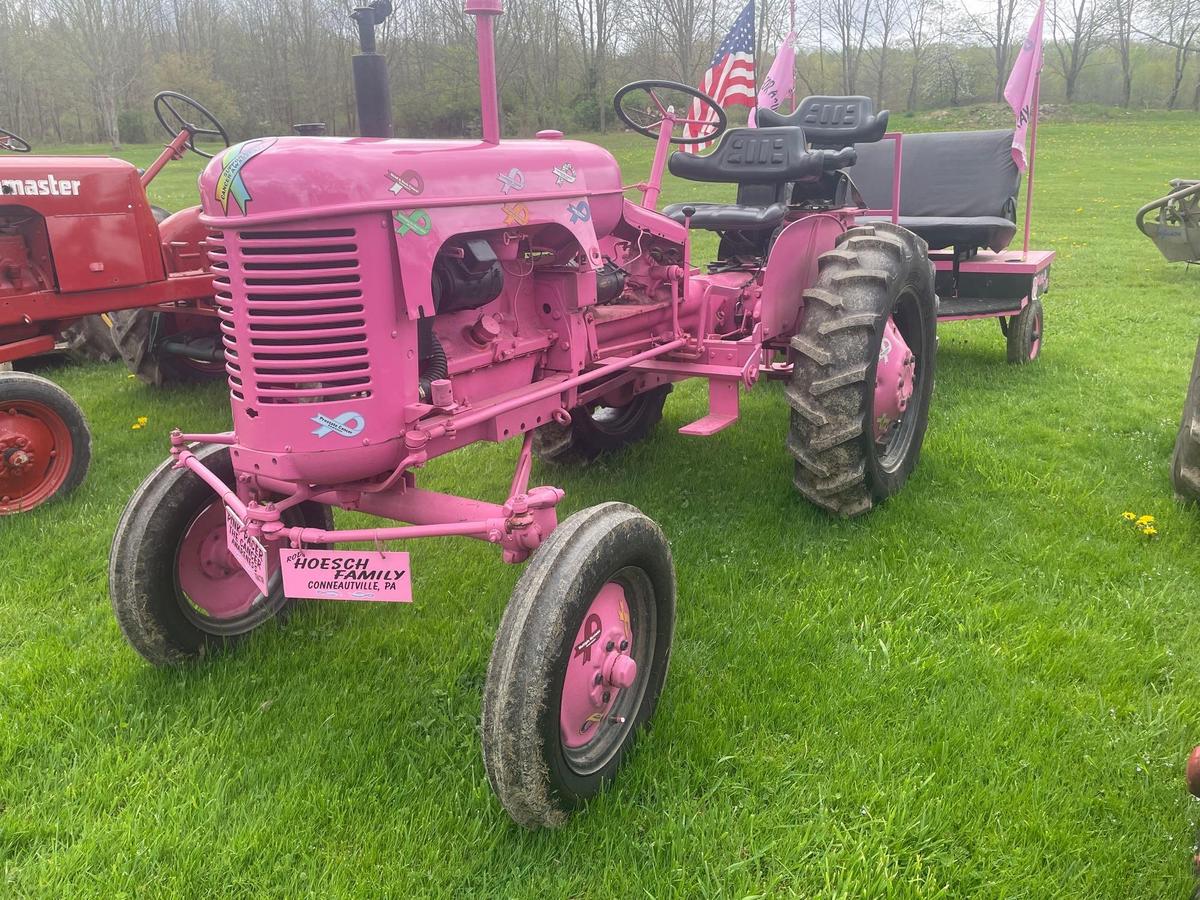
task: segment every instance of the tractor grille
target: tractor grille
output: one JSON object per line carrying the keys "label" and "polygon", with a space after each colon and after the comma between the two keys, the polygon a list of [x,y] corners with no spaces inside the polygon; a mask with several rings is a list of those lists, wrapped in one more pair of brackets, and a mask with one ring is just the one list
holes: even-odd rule
{"label": "tractor grille", "polygon": [[230,388],[235,398],[262,404],[306,404],[371,397],[372,385],[358,237],[354,227],[337,228],[214,232],[208,246],[215,277],[215,296],[221,323]]}

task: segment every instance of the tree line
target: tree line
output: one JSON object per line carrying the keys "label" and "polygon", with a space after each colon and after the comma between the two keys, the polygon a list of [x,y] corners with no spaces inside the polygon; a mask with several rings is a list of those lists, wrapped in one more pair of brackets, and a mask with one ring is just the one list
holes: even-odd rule
{"label": "tree line", "polygon": [[[149,104],[158,89],[180,90],[212,108],[237,138],[287,131],[294,123],[324,121],[332,133],[354,134],[355,119],[349,60],[355,44],[348,0],[0,0],[0,126],[38,143],[157,141]],[[880,106],[907,111],[997,100],[1036,8],[1032,0],[794,0],[756,0],[757,56],[760,78],[794,19],[797,42],[797,94],[869,94]],[[654,76],[695,84],[745,0],[508,0],[496,34],[505,133],[526,134],[547,126],[574,132],[610,127],[609,97],[621,83]],[[1047,0],[1042,101],[1200,109],[1200,0]],[[380,33],[380,49],[389,57],[397,132],[409,136],[458,136],[479,131],[472,22],[462,13],[462,0],[400,0]]]}

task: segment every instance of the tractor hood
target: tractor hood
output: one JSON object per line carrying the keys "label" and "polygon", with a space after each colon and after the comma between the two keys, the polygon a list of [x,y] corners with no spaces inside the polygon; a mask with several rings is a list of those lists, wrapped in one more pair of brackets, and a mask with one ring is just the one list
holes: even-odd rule
{"label": "tractor hood", "polygon": [[437,218],[436,209],[488,206],[508,207],[516,224],[523,224],[522,205],[560,200],[563,207],[587,197],[590,202],[589,217],[597,233],[607,233],[616,223],[621,205],[621,180],[618,164],[609,152],[593,144],[559,139],[555,137],[508,141],[496,145],[473,141],[316,137],[288,137],[253,139],[226,149],[214,158],[200,178],[201,201],[207,224],[219,227],[340,215],[371,209],[416,211]]}

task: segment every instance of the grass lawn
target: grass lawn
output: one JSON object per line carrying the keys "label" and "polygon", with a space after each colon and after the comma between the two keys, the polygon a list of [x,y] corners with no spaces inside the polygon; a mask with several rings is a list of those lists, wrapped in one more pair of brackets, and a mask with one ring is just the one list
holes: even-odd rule
{"label": "grass lawn", "polygon": [[[1181,765],[1200,734],[1200,624],[1196,612],[1200,514],[1174,504],[1166,470],[1200,323],[1200,274],[1166,264],[1133,226],[1133,212],[1178,176],[1197,177],[1200,119],[1162,116],[1043,126],[1034,243],[1055,249],[1043,360],[1030,367],[1008,367],[994,321],[944,325],[931,421],[920,466],[902,494],[862,520],[832,521],[796,496],[784,442],[788,413],[779,384],[762,384],[746,397],[740,424],[706,441],[675,433],[705,409],[702,385],[677,388],[654,438],[589,471],[534,471],[534,480],[565,487],[564,514],[607,499],[631,501],[660,523],[672,542],[681,587],[674,660],[659,712],[616,785],[562,831],[528,834],[512,826],[488,789],[477,742],[480,696],[493,633],[518,573],[487,545],[441,540],[412,546],[416,602],[410,608],[313,604],[232,654],[184,671],[153,671],[122,642],[105,588],[109,538],[127,497],[166,453],[168,429],[220,430],[230,416],[221,385],[153,391],[111,364],[44,369],[82,403],[96,434],[90,479],[68,501],[0,523],[0,894],[83,897],[203,895],[762,896],[1181,897],[1191,888],[1190,858],[1200,805],[1185,795]],[[428,466],[423,485],[496,499],[505,491],[517,445],[476,445]],[[196,164],[170,168],[153,196],[173,209],[194,200]],[[632,182],[645,173],[652,143],[624,135],[607,139]],[[663,202],[732,193],[668,179]],[[1156,515],[1161,536],[1150,542],[1120,519],[1125,510]],[[128,157],[144,165],[153,148],[129,148]]]}

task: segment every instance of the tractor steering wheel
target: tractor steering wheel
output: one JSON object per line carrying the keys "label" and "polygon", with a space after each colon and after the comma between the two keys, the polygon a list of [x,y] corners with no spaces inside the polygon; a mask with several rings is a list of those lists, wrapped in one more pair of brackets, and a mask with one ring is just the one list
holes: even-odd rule
{"label": "tractor steering wheel", "polygon": [[[726,130],[727,124],[726,114],[716,101],[699,90],[680,83],[663,80],[643,80],[630,83],[619,89],[614,98],[614,108],[619,119],[636,132],[657,139],[663,123],[670,118],[672,130],[675,124],[699,126],[699,133],[690,137],[676,137],[672,134],[670,142],[675,144],[690,145],[710,142]],[[693,101],[697,101],[699,105],[697,116],[691,116]]]}
{"label": "tractor steering wheel", "polygon": [[0,150],[5,150],[13,152],[27,153],[31,151],[31,147],[28,142],[14,134],[3,129],[0,129]]}
{"label": "tractor steering wheel", "polygon": [[[195,136],[206,135],[222,140],[226,148],[230,146],[231,142],[227,131],[217,118],[201,104],[183,94],[172,91],[163,91],[156,95],[153,102],[154,111],[159,122],[169,135],[173,138],[185,129],[188,133],[187,148],[203,158],[210,159],[214,155],[198,148],[195,143]],[[202,116],[202,124],[212,127],[200,127],[187,120],[172,102],[184,108],[185,114],[190,110]]]}

